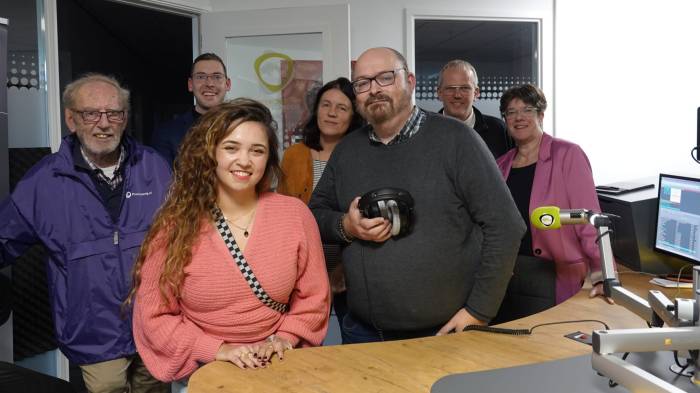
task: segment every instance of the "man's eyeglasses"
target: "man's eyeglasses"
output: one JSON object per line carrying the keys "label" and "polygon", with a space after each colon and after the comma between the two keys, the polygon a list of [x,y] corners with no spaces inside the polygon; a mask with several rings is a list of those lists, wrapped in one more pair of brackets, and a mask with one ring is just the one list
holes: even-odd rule
{"label": "man's eyeglasses", "polygon": [[106,115],[107,120],[112,123],[122,123],[125,119],[125,111],[116,111],[112,110],[108,111],[84,111],[72,110],[73,112],[78,113],[81,117],[84,123],[97,123],[100,121],[103,114]]}
{"label": "man's eyeglasses", "polygon": [[458,92],[463,95],[470,94],[473,90],[472,86],[466,85],[455,85],[451,86],[446,86],[439,89],[447,95],[454,95]]}
{"label": "man's eyeglasses", "polygon": [[395,73],[403,70],[407,70],[404,68],[398,68],[394,70],[382,72],[371,78],[360,78],[352,82],[352,86],[355,94],[365,93],[371,89],[371,82],[375,81],[378,85],[383,87],[391,85],[395,82]]}
{"label": "man's eyeglasses", "polygon": [[526,117],[533,117],[537,114],[539,110],[538,109],[534,107],[529,106],[520,110],[512,109],[510,109],[502,113],[502,114],[506,119],[510,119],[515,117],[519,114],[521,114]]}
{"label": "man's eyeglasses", "polygon": [[218,84],[223,82],[226,80],[226,76],[224,74],[220,73],[207,74],[205,73],[196,73],[192,75],[192,79],[197,82],[205,82],[210,79],[211,79],[211,81]]}

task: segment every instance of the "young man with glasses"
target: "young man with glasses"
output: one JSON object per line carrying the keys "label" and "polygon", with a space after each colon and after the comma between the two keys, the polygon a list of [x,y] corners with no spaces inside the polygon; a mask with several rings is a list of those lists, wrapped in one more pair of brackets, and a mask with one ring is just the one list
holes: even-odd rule
{"label": "young man with glasses", "polygon": [[[309,203],[324,241],[344,244],[342,259],[345,265],[349,312],[342,321],[349,343],[367,342],[411,338],[460,331],[468,324],[485,324],[495,316],[511,275],[520,239],[525,229],[514,203],[489,151],[466,126],[440,115],[425,112],[411,103],[416,80],[401,53],[389,48],[374,48],[366,51],[358,58],[352,75],[358,110],[369,124],[345,137],[335,149]],[[384,218],[364,218],[358,208],[359,196],[384,186],[407,190],[415,202],[413,228],[405,235],[392,237],[390,221]]]}
{"label": "young man with glasses", "polygon": [[515,146],[513,141],[507,132],[504,122],[498,118],[482,114],[472,103],[479,97],[478,76],[476,70],[471,64],[463,60],[450,60],[442,69],[439,75],[437,93],[439,100],[443,102],[444,107],[438,112],[462,121],[469,127],[475,130],[484,141],[495,158],[497,158]]}
{"label": "young man with glasses", "polygon": [[188,90],[194,94],[195,104],[192,109],[163,124],[154,130],[151,140],[151,145],[172,165],[176,157],[180,144],[187,132],[195,121],[210,109],[222,103],[231,86],[231,81],[227,75],[226,67],[222,59],[214,53],[204,53],[194,60],[188,80]]}
{"label": "young man with glasses", "polygon": [[89,74],[67,85],[63,95],[66,123],[72,133],[64,138],[58,151],[35,165],[18,184],[10,196],[0,203],[0,267],[12,262],[34,244],[42,243],[48,251],[49,258],[47,270],[54,325],[59,348],[72,363],[80,365],[88,392],[168,392],[170,388],[152,377],[137,354],[131,331],[131,312],[121,307],[131,287],[131,269],[152,218],[163,201],[170,182],[170,170],[164,159],[153,150],[142,146],[125,134],[129,108],[129,93],[113,78],[98,74]]}

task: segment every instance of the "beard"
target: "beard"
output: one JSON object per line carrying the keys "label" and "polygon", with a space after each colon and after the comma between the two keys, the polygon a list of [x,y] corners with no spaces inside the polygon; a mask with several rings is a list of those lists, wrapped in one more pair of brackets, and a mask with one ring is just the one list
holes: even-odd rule
{"label": "beard", "polygon": [[374,95],[370,95],[364,105],[358,106],[358,110],[362,116],[364,118],[371,124],[381,124],[391,119],[404,109],[410,105],[410,94],[404,92],[396,103],[390,96],[389,96],[380,92]]}
{"label": "beard", "polygon": [[95,164],[100,167],[103,167],[115,164],[118,160],[121,151],[119,147],[122,137],[122,133],[114,132],[112,137],[105,141],[101,141],[95,137],[89,135],[77,134],[78,140],[80,141],[81,147],[86,156]]}

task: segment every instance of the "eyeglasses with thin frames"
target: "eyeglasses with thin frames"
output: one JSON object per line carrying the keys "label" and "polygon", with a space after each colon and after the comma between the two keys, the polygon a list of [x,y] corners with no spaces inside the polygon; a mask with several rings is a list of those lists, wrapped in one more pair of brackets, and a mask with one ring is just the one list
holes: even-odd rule
{"label": "eyeglasses with thin frames", "polygon": [[516,117],[518,114],[522,114],[525,117],[533,118],[538,112],[539,111],[536,107],[528,106],[520,110],[512,109],[510,109],[502,113],[503,117],[507,119],[511,119]]}
{"label": "eyeglasses with thin frames", "polygon": [[467,85],[452,85],[450,86],[446,86],[441,88],[440,90],[446,94],[451,96],[456,94],[458,92],[463,95],[471,94],[474,90],[471,86]]}
{"label": "eyeglasses with thin frames", "polygon": [[83,122],[88,124],[97,123],[101,120],[103,114],[107,119],[111,123],[120,123],[124,122],[125,118],[125,111],[121,110],[121,111],[112,110],[106,111],[82,111],[71,109],[74,112],[80,115]]}
{"label": "eyeglasses with thin frames", "polygon": [[225,75],[221,73],[205,74],[207,73],[196,73],[192,75],[192,79],[197,82],[203,83],[209,80],[217,84],[223,83],[226,79]]}
{"label": "eyeglasses with thin frames", "polygon": [[369,91],[371,88],[371,82],[374,81],[380,86],[385,87],[391,85],[395,82],[395,73],[407,69],[402,67],[389,71],[385,71],[378,74],[373,77],[369,78],[360,78],[352,82],[353,89],[356,94],[360,94]]}

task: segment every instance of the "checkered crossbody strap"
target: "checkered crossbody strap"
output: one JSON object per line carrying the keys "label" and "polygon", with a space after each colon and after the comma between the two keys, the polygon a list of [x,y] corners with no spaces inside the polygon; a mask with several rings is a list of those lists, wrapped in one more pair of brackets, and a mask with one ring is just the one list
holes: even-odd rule
{"label": "checkered crossbody strap", "polygon": [[261,302],[272,309],[281,313],[286,313],[288,309],[288,305],[276,301],[271,298],[262,287],[238,246],[220,209],[216,207],[211,210],[216,226],[230,253],[244,278],[255,295]]}

